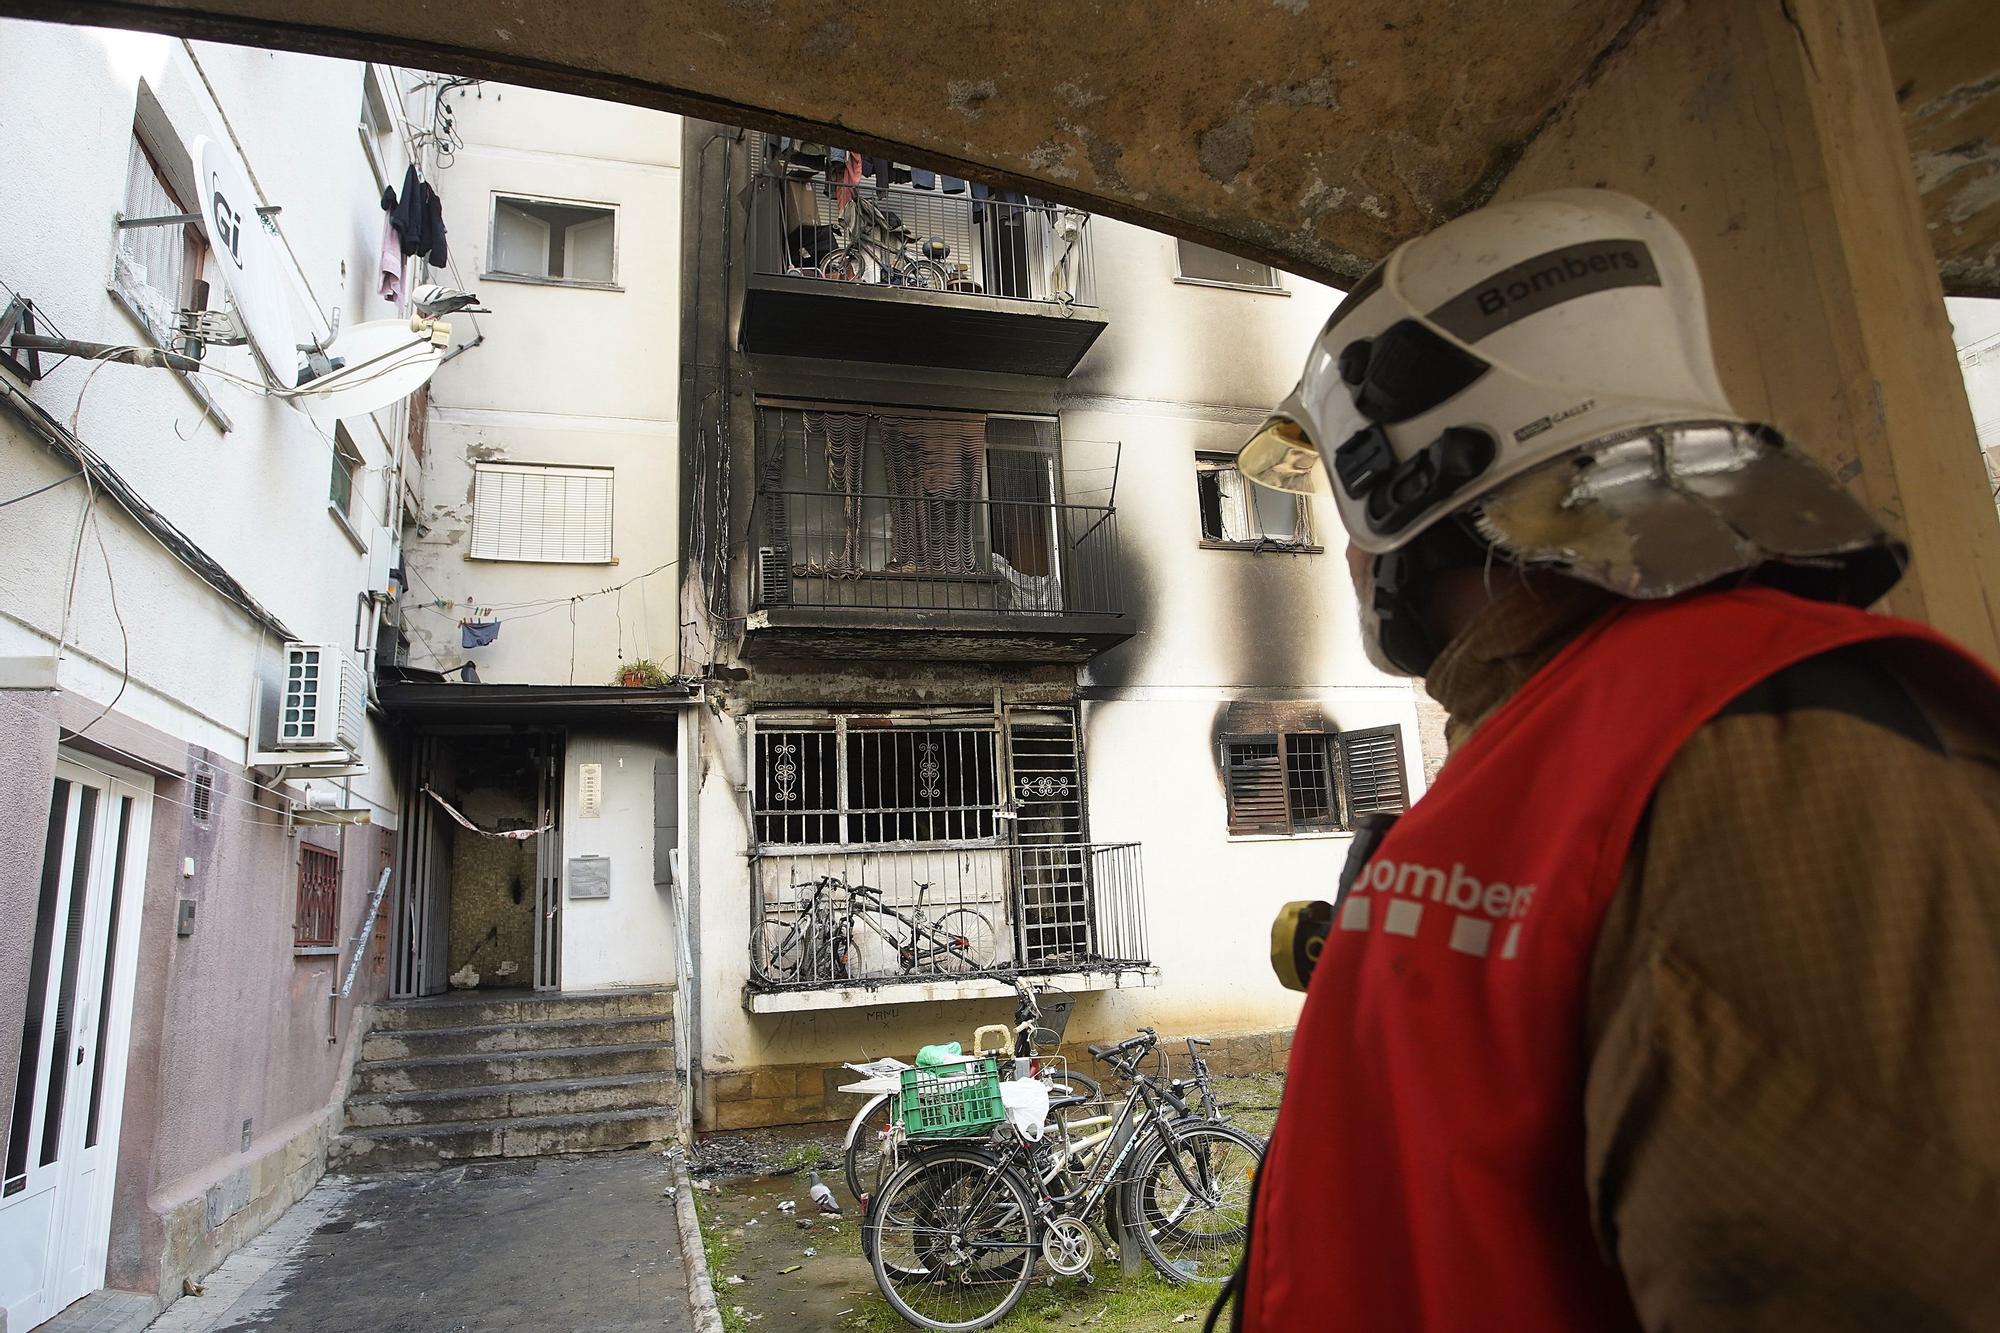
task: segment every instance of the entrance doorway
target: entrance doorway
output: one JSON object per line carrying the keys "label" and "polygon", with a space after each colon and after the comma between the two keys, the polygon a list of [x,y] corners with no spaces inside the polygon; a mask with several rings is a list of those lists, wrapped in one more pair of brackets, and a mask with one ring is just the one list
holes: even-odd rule
{"label": "entrance doorway", "polygon": [[467,989],[558,988],[560,980],[561,915],[560,804],[563,743],[559,732],[510,729],[425,732],[416,739],[403,833],[403,877],[397,888],[393,997],[411,998]]}
{"label": "entrance doorway", "polygon": [[0,1301],[9,1327],[30,1329],[102,1285],[105,1273],[144,887],[153,781],[93,759],[89,768],[65,758],[57,762],[47,827],[17,1074],[0,1193]]}

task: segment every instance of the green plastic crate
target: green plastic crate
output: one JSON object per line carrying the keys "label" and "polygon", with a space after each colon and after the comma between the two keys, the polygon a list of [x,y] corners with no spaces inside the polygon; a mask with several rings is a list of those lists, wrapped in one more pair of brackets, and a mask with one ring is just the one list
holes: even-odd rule
{"label": "green plastic crate", "polygon": [[901,1072],[900,1117],[906,1134],[913,1138],[951,1138],[979,1136],[1005,1120],[997,1059],[989,1056],[937,1067],[907,1069]]}

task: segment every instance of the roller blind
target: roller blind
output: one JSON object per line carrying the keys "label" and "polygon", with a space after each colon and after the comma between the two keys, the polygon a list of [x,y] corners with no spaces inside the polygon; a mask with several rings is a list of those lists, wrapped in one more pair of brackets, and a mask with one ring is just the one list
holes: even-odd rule
{"label": "roller blind", "polygon": [[613,557],[612,528],[613,469],[512,464],[478,464],[475,476],[474,517],[470,555],[477,559],[565,563],[609,563]]}

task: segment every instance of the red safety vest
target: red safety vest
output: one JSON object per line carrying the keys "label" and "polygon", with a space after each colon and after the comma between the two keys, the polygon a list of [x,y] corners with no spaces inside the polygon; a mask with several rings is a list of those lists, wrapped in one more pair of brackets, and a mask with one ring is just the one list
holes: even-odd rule
{"label": "red safety vest", "polygon": [[1296,1034],[1281,1113],[1259,1182],[1240,1324],[1257,1333],[1314,1330],[1559,1333],[1637,1328],[1623,1279],[1598,1249],[1587,1206],[1583,1114],[1585,988],[1599,926],[1618,885],[1633,833],[1663,772],[1688,737],[1740,693],[1788,666],[1862,640],[1898,640],[1899,662],[1951,672],[1954,685],[1994,697],[1995,679],[1979,662],[1923,626],[1761,589],[1743,589],[1619,607],[1583,633],[1477,729],[1355,877],[1314,974]]}

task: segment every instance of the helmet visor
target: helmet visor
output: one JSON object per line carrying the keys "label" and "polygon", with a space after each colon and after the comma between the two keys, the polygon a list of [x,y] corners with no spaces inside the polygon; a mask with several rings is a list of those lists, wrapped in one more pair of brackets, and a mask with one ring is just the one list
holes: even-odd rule
{"label": "helmet visor", "polygon": [[1273,415],[1237,454],[1237,469],[1249,480],[1264,487],[1296,494],[1330,494],[1331,490],[1326,469],[1311,437],[1305,427],[1292,416]]}

